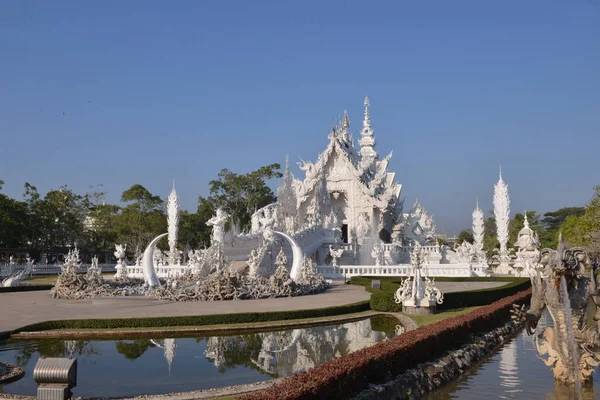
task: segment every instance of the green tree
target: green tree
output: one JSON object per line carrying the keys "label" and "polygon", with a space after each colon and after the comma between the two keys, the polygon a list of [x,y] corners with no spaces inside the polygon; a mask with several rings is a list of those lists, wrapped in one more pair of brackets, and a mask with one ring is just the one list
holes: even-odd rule
{"label": "green tree", "polygon": [[109,204],[94,205],[89,214],[89,225],[87,228],[87,234],[88,240],[87,244],[89,249],[104,251],[112,249],[118,237],[117,225],[119,216],[120,206]]}
{"label": "green tree", "polygon": [[282,177],[279,163],[274,163],[260,168],[247,174],[237,174],[232,172],[227,169],[222,169],[219,174],[217,180],[210,181],[210,196],[205,200],[201,197],[199,200],[199,208],[203,207],[207,209],[208,205],[202,202],[209,201],[214,208],[221,208],[230,215],[233,223],[239,225],[244,231],[250,227],[251,215],[257,210],[267,205],[276,201],[273,191],[267,186],[266,181],[270,179]]}
{"label": "green tree", "polygon": [[13,199],[3,194],[0,194],[0,247],[16,248],[25,246],[27,242],[27,227],[26,222],[27,212],[27,208],[25,203]]}
{"label": "green tree", "polygon": [[495,219],[491,211],[492,216],[486,219],[484,223],[484,239],[483,248],[486,254],[489,259],[494,253],[494,249],[500,247],[499,242],[497,238],[497,231],[496,226]]}
{"label": "green tree", "polygon": [[460,245],[461,244],[465,241],[470,242],[468,243],[473,243],[474,239],[472,231],[469,229],[463,229],[459,234],[456,243]]}
{"label": "green tree", "polygon": [[585,247],[588,251],[595,252],[600,252],[600,186],[594,187],[594,194],[590,202],[586,205],[584,214],[580,216],[572,215],[568,216],[561,227],[565,241],[568,245]]}
{"label": "green tree", "polygon": [[[141,184],[136,184],[124,191],[121,197],[121,201],[129,203],[121,212],[116,219],[115,225],[118,241],[125,243],[131,251],[141,250],[152,238],[167,231],[167,219],[162,210],[163,200],[158,196],[153,195],[145,188]],[[164,246],[164,244],[159,244],[159,246]]]}

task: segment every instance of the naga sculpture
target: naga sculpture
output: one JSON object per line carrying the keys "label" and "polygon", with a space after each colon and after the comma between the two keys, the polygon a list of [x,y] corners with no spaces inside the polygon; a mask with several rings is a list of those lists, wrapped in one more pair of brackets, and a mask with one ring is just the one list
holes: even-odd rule
{"label": "naga sculpture", "polygon": [[[533,293],[529,310],[525,314],[527,334],[533,335],[538,351],[544,358],[545,364],[551,367],[556,380],[578,384],[590,380],[594,367],[599,365],[600,336],[597,321],[595,326],[586,326],[586,315],[589,299],[592,299],[596,307],[595,321],[600,320],[600,293],[597,274],[599,264],[597,259],[592,262],[586,252],[580,248],[564,249],[561,235],[557,250],[543,249],[540,254],[539,263],[530,270]],[[538,332],[537,324],[547,308],[554,325]],[[591,278],[585,276],[585,267],[591,265]]]}

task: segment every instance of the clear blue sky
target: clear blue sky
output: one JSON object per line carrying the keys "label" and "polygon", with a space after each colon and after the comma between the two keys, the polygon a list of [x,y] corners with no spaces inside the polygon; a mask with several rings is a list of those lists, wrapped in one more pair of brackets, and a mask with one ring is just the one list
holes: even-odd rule
{"label": "clear blue sky", "polygon": [[492,192],[500,163],[511,192],[513,212],[532,210],[543,212],[587,203],[600,179],[600,1],[440,1],[436,2],[296,1],[162,1],[4,1],[0,2],[0,178],[6,182],[3,193],[20,198],[25,180],[44,192],[65,184],[77,192],[87,192],[89,185],[103,184],[109,202],[118,202],[121,192],[137,182],[165,198],[174,178],[185,209],[195,210],[198,196],[208,194],[208,183],[224,166],[240,174],[286,158],[312,160],[325,148],[331,123],[348,109],[355,138],[359,136],[364,94],[370,97],[377,149],[382,156],[394,150],[390,169],[396,172],[409,206],[417,197],[434,215],[440,231],[455,231],[470,225],[470,216],[477,196],[484,211],[492,210]]}

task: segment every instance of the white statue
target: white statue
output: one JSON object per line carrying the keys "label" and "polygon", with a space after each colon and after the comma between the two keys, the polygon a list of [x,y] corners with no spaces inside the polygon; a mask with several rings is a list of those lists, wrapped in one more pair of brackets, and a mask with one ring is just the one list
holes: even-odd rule
{"label": "white statue", "polygon": [[118,279],[127,277],[127,268],[125,260],[126,252],[126,245],[115,244],[115,250],[114,255],[117,259],[117,264],[115,267],[116,273],[114,277]]}
{"label": "white statue", "polygon": [[334,272],[338,272],[339,268],[339,261],[344,252],[343,248],[338,249],[334,249],[333,245],[329,245],[329,251],[330,255],[332,258],[332,267],[334,268]]}
{"label": "white statue", "polygon": [[421,307],[433,307],[437,304],[442,304],[443,300],[443,295],[437,288],[434,281],[426,277],[424,285],[422,271],[427,262],[425,252],[420,244],[416,241],[411,256],[411,273],[409,277],[402,281],[401,285],[394,295],[396,303],[402,303],[404,307],[414,308]]}
{"label": "white statue", "polygon": [[373,248],[371,254],[375,261],[375,266],[380,266],[381,264],[381,259],[383,254],[383,250],[381,245],[382,244],[378,243],[373,246]]}
{"label": "white statue", "polygon": [[224,227],[227,219],[227,215],[221,208],[217,208],[215,216],[208,220],[206,224],[213,227],[212,238],[212,244],[218,244],[222,245],[224,242],[225,232]]}

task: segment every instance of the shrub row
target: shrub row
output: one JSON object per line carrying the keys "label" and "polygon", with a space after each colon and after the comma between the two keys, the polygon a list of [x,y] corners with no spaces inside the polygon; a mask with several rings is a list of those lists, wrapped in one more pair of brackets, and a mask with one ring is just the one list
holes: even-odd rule
{"label": "shrub row", "polygon": [[245,400],[289,400],[330,399],[334,393],[336,398],[343,399],[355,396],[371,384],[382,383],[410,368],[414,368],[417,364],[433,360],[447,350],[461,345],[470,339],[470,335],[479,332],[489,331],[507,320],[513,303],[524,303],[531,294],[531,289],[524,291],[468,313],[441,321],[435,324],[427,325],[400,335],[392,339],[327,362],[309,370],[288,377],[279,383],[264,391],[249,394],[237,398]]}
{"label": "shrub row", "polygon": [[370,305],[371,309],[379,311],[388,312],[398,312],[402,311],[402,305],[395,302],[394,296],[394,292],[390,291],[381,291],[372,293],[370,299]]}
{"label": "shrub row", "polygon": [[366,311],[370,309],[369,300],[346,305],[315,309],[268,312],[257,312],[229,314],[165,317],[130,318],[98,319],[82,319],[47,321],[33,324],[17,329],[12,333],[66,329],[107,329],[130,328],[166,327],[179,326],[198,326],[224,324],[248,323],[324,317]]}
{"label": "shrub row", "polygon": [[[457,282],[467,282],[471,281],[476,282],[486,281],[493,282],[507,282],[504,286],[483,289],[448,293],[444,294],[444,302],[438,306],[438,310],[444,310],[485,305],[514,294],[530,287],[530,280],[527,278],[508,278],[504,277],[476,278],[465,278],[435,278],[436,281]],[[349,283],[364,286],[371,294],[371,299],[370,303],[373,310],[388,312],[396,312],[401,310],[401,305],[395,303],[394,298],[394,293],[399,287],[401,278],[395,277],[376,278],[364,277],[352,277]],[[381,289],[371,289],[371,279],[381,279]]]}
{"label": "shrub row", "polygon": [[32,285],[31,286],[27,286],[5,287],[0,287],[0,293],[18,292],[31,291],[35,291],[48,290],[52,289],[53,285]]}

